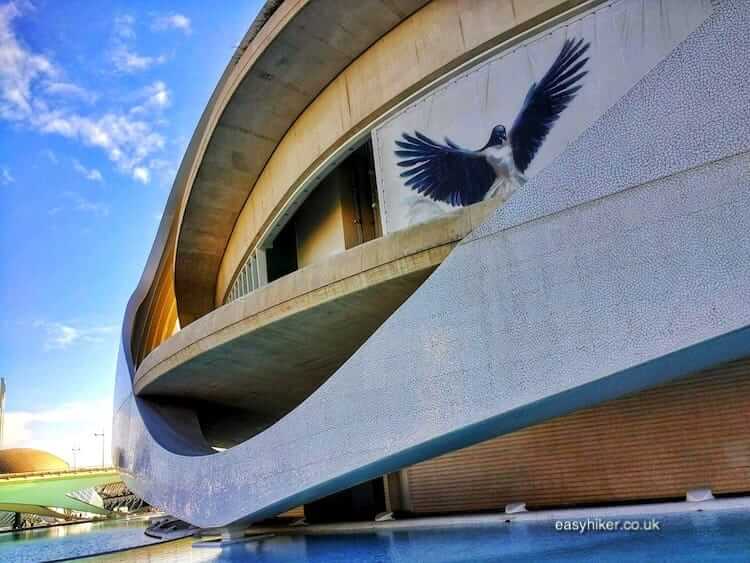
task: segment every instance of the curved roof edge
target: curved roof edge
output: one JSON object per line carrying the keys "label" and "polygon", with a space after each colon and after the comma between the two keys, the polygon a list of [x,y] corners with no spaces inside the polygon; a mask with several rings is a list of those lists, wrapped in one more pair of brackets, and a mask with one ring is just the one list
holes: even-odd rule
{"label": "curved roof edge", "polygon": [[285,0],[266,0],[265,4],[262,6],[236,50],[230,61],[229,65],[236,64],[248,46],[259,32]]}
{"label": "curved roof edge", "polygon": [[168,252],[169,243],[176,238],[177,219],[180,213],[180,207],[185,197],[188,185],[187,180],[193,162],[196,156],[199,142],[206,129],[211,111],[232,70],[239,60],[249,44],[257,35],[273,14],[285,0],[267,0],[256,16],[241,42],[232,55],[217,83],[197,123],[174,178],[154,240],[147,256],[142,274],[126,306],[121,333],[123,347],[129,366],[136,365],[132,347],[133,334],[136,328],[138,310],[146,299],[156,279],[160,264],[167,258],[174,264],[174,252]]}
{"label": "curved roof edge", "polygon": [[187,174],[182,178],[184,195],[179,207],[179,218],[174,257],[177,310],[181,325],[185,326],[214,308],[215,287],[219,266],[237,218],[251,190],[277,145],[304,110],[338,74],[377,40],[425,4],[429,0],[401,0],[389,3],[373,0],[364,0],[355,4],[345,0],[276,0],[266,4],[250,28],[223,75],[204,113],[202,126],[193,137],[194,151],[186,154],[183,164]]}

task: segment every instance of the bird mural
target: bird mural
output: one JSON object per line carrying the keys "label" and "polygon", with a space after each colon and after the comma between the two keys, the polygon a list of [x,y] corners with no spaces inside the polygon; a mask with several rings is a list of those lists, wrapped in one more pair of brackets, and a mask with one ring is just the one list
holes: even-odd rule
{"label": "bird mural", "polygon": [[452,206],[466,206],[497,196],[505,201],[526,181],[525,172],[554,124],[582,86],[581,81],[587,72],[584,68],[588,59],[584,57],[590,45],[582,39],[567,39],[558,55],[542,79],[531,85],[509,133],[503,124],[494,127],[486,144],[478,150],[462,148],[446,137],[443,145],[417,131],[412,135],[403,132],[401,139],[395,141],[398,166],[406,169],[401,173],[405,186],[434,201],[446,203]]}

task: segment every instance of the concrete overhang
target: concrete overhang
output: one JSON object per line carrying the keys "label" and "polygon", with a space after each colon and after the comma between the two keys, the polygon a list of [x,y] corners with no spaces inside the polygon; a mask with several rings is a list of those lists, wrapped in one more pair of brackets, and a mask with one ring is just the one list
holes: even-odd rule
{"label": "concrete overhang", "polygon": [[425,4],[427,0],[318,0],[268,1],[249,33],[223,76],[204,115],[206,125],[198,131],[197,149],[192,158],[180,211],[180,224],[175,253],[175,289],[179,319],[183,327],[214,309],[215,286],[221,260],[238,216],[257,179],[276,146],[295,120],[333,78],[379,38]]}
{"label": "concrete overhang", "polygon": [[135,374],[134,389],[141,396],[192,407],[199,415],[206,438],[215,445],[228,446],[242,441],[271,425],[303,401],[340,367],[415,290],[446,257],[457,243],[477,226],[496,205],[493,200],[458,210],[436,221],[419,225],[361,245],[288,275],[211,312],[168,339],[146,357]]}

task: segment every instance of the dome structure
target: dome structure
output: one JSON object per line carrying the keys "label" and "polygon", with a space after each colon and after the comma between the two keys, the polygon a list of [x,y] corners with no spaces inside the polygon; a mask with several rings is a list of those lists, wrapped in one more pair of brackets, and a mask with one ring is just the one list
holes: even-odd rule
{"label": "dome structure", "polygon": [[0,450],[0,474],[52,471],[63,471],[69,469],[69,465],[65,461],[54,455],[44,451],[30,448],[12,448],[8,449]]}

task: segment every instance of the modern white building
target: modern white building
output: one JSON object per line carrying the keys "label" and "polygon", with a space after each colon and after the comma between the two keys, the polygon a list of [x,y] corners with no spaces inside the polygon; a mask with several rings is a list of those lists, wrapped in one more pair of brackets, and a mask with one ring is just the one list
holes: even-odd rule
{"label": "modern white building", "polygon": [[146,267],[125,314],[117,377],[113,456],[129,487],[148,502],[198,526],[241,525],[303,507],[309,521],[369,519],[384,509],[422,514],[499,510],[512,501],[534,508],[682,498],[689,489],[710,488],[717,496],[750,492],[750,446],[746,432],[750,406],[750,126],[750,3],[739,0],[293,0],[271,0],[264,6],[228,65],[201,118],[177,175]]}

